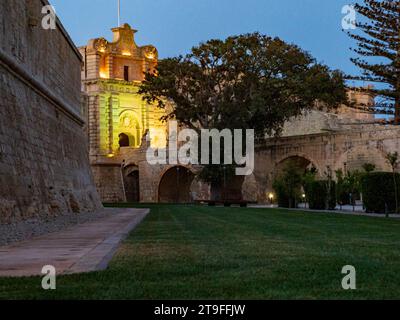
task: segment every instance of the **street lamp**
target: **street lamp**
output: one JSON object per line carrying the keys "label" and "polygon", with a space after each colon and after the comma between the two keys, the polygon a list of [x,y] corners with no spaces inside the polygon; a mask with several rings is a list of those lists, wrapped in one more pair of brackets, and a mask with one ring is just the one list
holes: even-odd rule
{"label": "street lamp", "polygon": [[269,199],[271,206],[273,204],[274,194],[273,193],[269,193],[268,195],[268,199]]}

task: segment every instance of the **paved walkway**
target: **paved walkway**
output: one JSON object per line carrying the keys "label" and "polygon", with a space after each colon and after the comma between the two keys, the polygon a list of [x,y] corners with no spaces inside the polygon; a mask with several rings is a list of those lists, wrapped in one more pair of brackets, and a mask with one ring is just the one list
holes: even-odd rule
{"label": "paved walkway", "polygon": [[[348,207],[343,206],[342,210],[338,209],[334,210],[316,210],[305,208],[300,206],[299,208],[279,208],[278,206],[274,205],[251,205],[250,208],[260,209],[262,208],[266,208],[273,209],[271,208],[289,210],[294,211],[298,211],[316,213],[339,214],[351,215],[358,216],[364,216],[382,218],[386,218],[386,214],[367,213],[364,211],[359,210],[361,209],[354,211],[352,211],[351,206],[346,206]],[[390,214],[389,217],[392,218],[400,219],[400,214]]]}
{"label": "paved walkway", "polygon": [[119,244],[145,217],[149,213],[149,209],[132,209],[108,208],[111,212],[110,216],[98,220],[85,223],[71,227],[63,231],[49,234],[8,246],[0,247],[0,277],[13,277],[41,275],[42,266],[49,265],[53,265],[56,269],[57,274],[63,274],[80,273],[100,270],[104,270],[115,253]]}

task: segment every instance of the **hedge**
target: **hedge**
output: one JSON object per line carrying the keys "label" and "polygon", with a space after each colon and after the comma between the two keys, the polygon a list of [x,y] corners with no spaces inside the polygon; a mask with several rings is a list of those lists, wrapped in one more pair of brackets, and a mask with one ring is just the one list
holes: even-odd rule
{"label": "hedge", "polygon": [[338,193],[337,196],[337,200],[339,204],[344,205],[351,205],[350,194],[347,192],[341,191],[343,192]]}
{"label": "hedge", "polygon": [[284,208],[288,208],[290,207],[290,203],[291,201],[285,186],[281,181],[278,180],[274,182],[273,187],[275,191],[277,198],[278,206]]}
{"label": "hedge", "polygon": [[[389,172],[373,172],[368,174],[367,174],[362,178],[361,185],[363,197],[363,202],[367,212],[382,213],[386,212],[385,208],[387,205],[387,212],[391,213],[395,212],[396,202],[395,198],[394,185],[393,173]],[[400,202],[400,174],[396,173],[395,176],[398,194],[399,204]]]}
{"label": "hedge", "polygon": [[317,181],[313,181],[309,183],[306,187],[306,195],[309,205],[309,209],[324,210],[328,209],[330,210],[334,210],[336,206],[336,185],[335,181],[331,181],[330,190],[330,197],[329,194],[329,181],[325,180],[321,180]]}

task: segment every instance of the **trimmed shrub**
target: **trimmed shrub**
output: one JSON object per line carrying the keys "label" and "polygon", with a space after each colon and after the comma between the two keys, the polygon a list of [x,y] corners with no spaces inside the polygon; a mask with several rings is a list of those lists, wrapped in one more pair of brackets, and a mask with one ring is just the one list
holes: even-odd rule
{"label": "trimmed shrub", "polygon": [[350,194],[347,192],[341,191],[343,192],[341,192],[337,194],[338,202],[339,204],[344,205],[350,205],[351,203],[350,198]]}
{"label": "trimmed shrub", "polygon": [[306,190],[306,194],[310,209],[320,210],[324,210],[328,209],[330,210],[334,210],[336,206],[336,189],[335,182],[331,180],[330,194],[329,191],[329,181],[324,180],[322,181],[313,181],[308,184]]}
{"label": "trimmed shrub", "polygon": [[283,171],[279,177],[273,182],[273,187],[277,195],[278,203],[280,207],[292,208],[296,208],[297,201],[300,197],[301,184],[302,180],[302,175],[301,170],[298,169],[294,163],[288,162]]}
{"label": "trimmed shrub", "polygon": [[[391,213],[395,212],[396,203],[395,196],[394,186],[393,173],[389,172],[372,172],[364,176],[361,183],[363,198],[363,202],[367,212],[381,213],[385,213],[385,207],[387,207],[387,212]],[[400,174],[396,173],[395,175],[399,201],[400,203]]]}
{"label": "trimmed shrub", "polygon": [[[330,190],[330,195],[328,203],[328,209],[331,210],[335,210],[337,203],[336,187],[336,183],[335,181],[331,181]],[[326,181],[327,188],[328,190],[329,181]]]}
{"label": "trimmed shrub", "polygon": [[274,189],[277,197],[278,206],[281,207],[285,208],[289,208],[290,198],[287,191],[285,186],[283,182],[279,180],[275,180],[277,181],[274,181],[273,186]]}

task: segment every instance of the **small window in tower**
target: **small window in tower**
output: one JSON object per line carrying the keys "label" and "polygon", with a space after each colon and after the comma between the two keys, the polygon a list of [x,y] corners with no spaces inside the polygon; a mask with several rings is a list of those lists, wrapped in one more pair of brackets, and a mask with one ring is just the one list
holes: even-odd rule
{"label": "small window in tower", "polygon": [[129,81],[129,66],[124,66],[124,79],[125,81]]}

